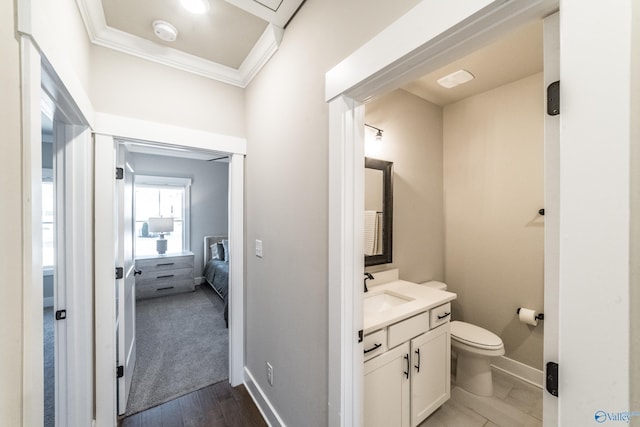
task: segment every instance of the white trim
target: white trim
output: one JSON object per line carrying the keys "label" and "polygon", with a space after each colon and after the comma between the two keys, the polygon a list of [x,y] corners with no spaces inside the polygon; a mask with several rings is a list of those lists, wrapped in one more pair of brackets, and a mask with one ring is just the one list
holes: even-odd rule
{"label": "white trim", "polygon": [[271,24],[267,26],[263,33],[238,69],[226,66],[212,61],[165,46],[161,46],[154,42],[108,26],[104,14],[100,0],[76,0],[89,37],[92,43],[108,48],[188,72],[242,88],[246,87],[277,50],[282,39],[283,30]]}
{"label": "white trim", "polygon": [[192,179],[190,178],[167,176],[144,175],[136,174],[136,180],[135,185],[139,185],[162,186],[166,185],[170,186],[187,187],[192,186]]}
{"label": "white trim", "polygon": [[116,318],[115,277],[116,255],[114,240],[117,231],[115,212],[116,200],[115,185],[112,179],[101,179],[100,177],[113,177],[116,165],[115,144],[112,137],[101,135],[94,135],[94,157],[101,160],[95,162],[94,194],[101,196],[95,197],[94,206],[95,227],[94,233],[95,307],[95,389],[96,427],[115,427],[117,422],[116,378],[114,372],[116,364],[116,347],[115,324]]}
{"label": "white trim", "polygon": [[229,189],[228,216],[229,222],[228,226],[229,248],[230,255],[229,260],[229,381],[232,386],[237,386],[243,382],[243,369],[245,360],[244,351],[244,333],[245,329],[244,318],[244,230],[244,155],[232,153],[229,164]]}
{"label": "white trim", "polygon": [[540,19],[558,7],[555,0],[541,0],[537,1],[513,0],[509,2],[480,0],[472,2],[460,0],[445,2],[434,0],[424,0],[326,74],[326,98],[329,102],[329,302],[329,399],[328,418],[330,426],[361,426],[363,398],[361,367],[353,362],[363,352],[354,342],[358,328],[362,323],[362,293],[354,292],[353,284],[361,281],[362,251],[355,253],[362,238],[362,228],[357,219],[362,217],[360,204],[352,200],[363,201],[363,191],[357,178],[362,167],[363,125],[360,103],[387,90],[391,90],[455,58],[504,33],[509,29],[534,18]]}
{"label": "white trim", "polygon": [[492,358],[492,363],[491,365],[493,368],[510,375],[539,388],[543,388],[543,378],[544,376],[542,371],[507,357],[503,356]]}
{"label": "white trim", "polygon": [[206,283],[206,281],[204,277],[203,276],[199,276],[194,278],[194,284],[197,286],[201,285]]}
{"label": "white trim", "polygon": [[44,417],[43,401],[44,397],[43,346],[43,298],[41,190],[42,173],[41,156],[41,56],[30,38],[20,37],[21,63],[22,137],[22,204],[22,234],[23,238],[22,271],[23,282],[22,333],[23,344],[22,349],[23,370],[22,375],[22,396],[30,396],[22,399],[22,423],[26,426],[42,425]]}
{"label": "white trim", "polygon": [[224,0],[227,2],[265,20],[281,27],[285,26],[286,24],[296,12],[298,8],[302,4],[302,0],[289,0],[285,1],[281,0]]}
{"label": "white trim", "polygon": [[95,133],[114,136],[130,140],[146,141],[158,144],[165,144],[171,146],[233,154],[246,154],[246,138],[213,133],[194,129],[164,124],[165,123],[147,121],[103,113],[95,113],[96,125],[94,129]]}
{"label": "white trim", "polygon": [[244,367],[244,384],[248,392],[265,420],[270,427],[285,427],[285,424],[277,412],[275,408],[271,403],[247,367]]}

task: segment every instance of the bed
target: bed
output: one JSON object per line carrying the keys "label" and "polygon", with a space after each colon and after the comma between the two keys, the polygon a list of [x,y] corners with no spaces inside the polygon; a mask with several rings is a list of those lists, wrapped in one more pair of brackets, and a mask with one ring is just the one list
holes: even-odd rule
{"label": "bed", "polygon": [[224,303],[224,319],[228,328],[228,285],[229,269],[228,254],[224,253],[224,259],[219,259],[223,256],[217,252],[216,248],[223,247],[223,241],[228,241],[226,236],[204,236],[204,268],[203,275],[206,281],[220,297]]}

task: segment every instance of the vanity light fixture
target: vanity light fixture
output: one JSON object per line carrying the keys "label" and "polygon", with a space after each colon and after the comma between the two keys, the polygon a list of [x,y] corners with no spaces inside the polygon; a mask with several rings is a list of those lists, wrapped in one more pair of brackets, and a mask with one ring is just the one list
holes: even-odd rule
{"label": "vanity light fixture", "polygon": [[176,28],[171,24],[165,21],[159,20],[155,20],[152,24],[153,30],[155,35],[162,40],[168,42],[174,42],[177,38],[178,32]]}
{"label": "vanity light fixture", "polygon": [[376,132],[377,130],[375,137],[376,141],[377,141],[381,142],[383,137],[382,133],[383,131],[382,129],[369,125],[365,123],[365,126],[374,129]]}
{"label": "vanity light fixture", "polygon": [[369,125],[365,123],[365,127],[369,127],[375,131],[375,139],[365,138],[365,155],[369,157],[374,157],[380,154],[382,148],[383,130],[379,128]]}
{"label": "vanity light fixture", "polygon": [[188,11],[194,14],[203,14],[209,11],[210,5],[208,0],[181,0],[182,6]]}
{"label": "vanity light fixture", "polygon": [[466,70],[458,70],[443,77],[437,80],[437,83],[441,86],[449,89],[472,80],[475,78],[471,73]]}

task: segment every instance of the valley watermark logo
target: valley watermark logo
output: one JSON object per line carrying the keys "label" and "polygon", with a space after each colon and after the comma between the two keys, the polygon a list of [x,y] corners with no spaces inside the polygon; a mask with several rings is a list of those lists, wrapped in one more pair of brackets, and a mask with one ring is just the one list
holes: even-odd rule
{"label": "valley watermark logo", "polygon": [[629,423],[632,417],[640,416],[640,411],[636,411],[630,412],[631,411],[608,412],[599,410],[594,413],[594,418],[596,422],[602,424],[602,423],[615,421]]}

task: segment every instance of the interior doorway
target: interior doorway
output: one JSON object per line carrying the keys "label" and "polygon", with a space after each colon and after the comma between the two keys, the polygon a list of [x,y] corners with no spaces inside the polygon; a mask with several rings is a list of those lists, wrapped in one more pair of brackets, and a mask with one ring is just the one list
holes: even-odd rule
{"label": "interior doorway", "polygon": [[118,365],[123,366],[118,395],[119,416],[127,417],[199,389],[229,378],[229,332],[228,328],[229,256],[225,256],[223,242],[228,248],[229,226],[229,156],[216,152],[189,149],[181,150],[167,148],[161,145],[137,141],[117,140],[118,161],[124,175],[118,182],[118,211],[124,210],[117,220],[125,222],[118,228],[118,245],[124,268],[118,299]]}
{"label": "interior doorway", "polygon": [[[228,200],[229,306],[229,381],[233,387],[243,382],[244,349],[243,300],[243,211],[243,191],[245,141],[237,138],[214,135],[154,123],[128,120],[124,122],[109,116],[106,127],[95,134],[95,156],[101,160],[96,164],[95,179],[95,191],[102,196],[96,199],[96,224],[102,224],[101,228],[96,228],[96,302],[96,336],[96,345],[110,349],[96,356],[97,377],[96,416],[97,425],[111,426],[116,424],[118,410],[116,377],[109,374],[108,366],[118,366],[116,333],[118,325],[116,321],[117,315],[116,297],[113,284],[119,281],[112,266],[121,264],[122,259],[109,249],[115,248],[122,235],[118,229],[118,221],[114,214],[118,205],[118,196],[115,183],[115,172],[119,167],[126,168],[125,164],[120,164],[115,152],[122,141],[130,146],[143,145],[158,150],[171,151],[176,156],[182,153],[196,152],[217,158],[228,157]],[[114,138],[114,134],[131,136]]]}
{"label": "interior doorway", "polygon": [[[330,165],[337,165],[329,172],[332,179],[330,187],[330,253],[335,254],[330,260],[329,284],[330,311],[329,372],[337,372],[329,381],[329,406],[337,409],[329,414],[330,425],[361,425],[363,418],[362,396],[363,392],[362,344],[353,338],[362,327],[362,295],[351,285],[362,281],[363,263],[361,257],[363,236],[362,201],[363,187],[362,158],[364,154],[364,102],[403,85],[468,53],[523,23],[545,17],[557,8],[557,3],[536,4],[531,9],[523,4],[491,4],[480,10],[470,4],[468,10],[456,9],[454,5],[441,7],[451,13],[447,22],[441,17],[447,14],[442,9],[435,13],[433,5],[423,2],[393,24],[371,41],[327,73],[327,98],[330,108]],[[408,26],[425,29],[422,34],[404,38],[402,29]],[[423,21],[428,16],[439,16],[432,29]],[[372,55],[382,59],[375,64],[365,61]],[[348,312],[339,310],[345,306],[350,308]],[[553,236],[547,241],[556,241],[558,236]],[[400,45],[404,48],[387,48]]]}

